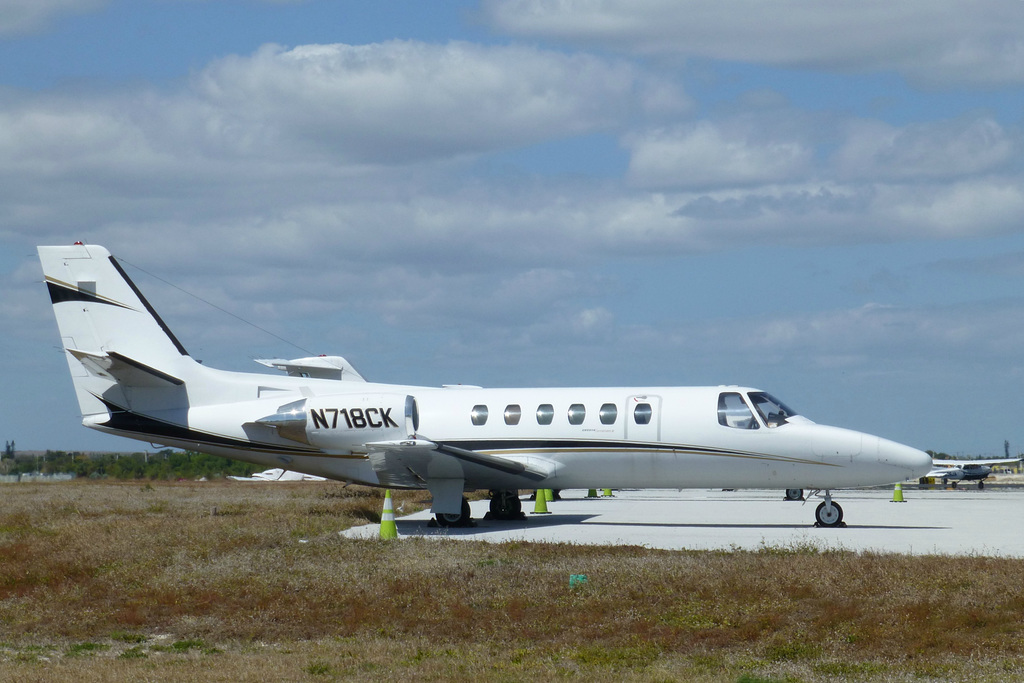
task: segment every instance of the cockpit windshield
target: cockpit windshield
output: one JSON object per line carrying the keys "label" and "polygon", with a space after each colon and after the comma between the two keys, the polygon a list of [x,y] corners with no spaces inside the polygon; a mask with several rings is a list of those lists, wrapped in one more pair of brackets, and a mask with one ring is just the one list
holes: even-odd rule
{"label": "cockpit windshield", "polygon": [[771,428],[780,426],[787,423],[788,419],[797,415],[797,413],[771,395],[765,392],[749,392],[748,397],[767,427]]}

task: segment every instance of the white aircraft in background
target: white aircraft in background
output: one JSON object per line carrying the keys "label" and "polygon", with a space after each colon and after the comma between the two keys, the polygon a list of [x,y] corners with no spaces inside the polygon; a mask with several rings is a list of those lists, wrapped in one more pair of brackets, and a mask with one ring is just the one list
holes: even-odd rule
{"label": "white aircraft in background", "polygon": [[230,372],[207,367],[193,360],[106,248],[78,243],[72,246],[41,246],[38,251],[85,426],[108,433],[364,485],[430,490],[436,523],[445,526],[471,522],[464,491],[490,489],[492,514],[500,519],[521,516],[520,489],[617,488],[804,488],[825,492],[814,516],[820,526],[842,526],[843,510],[832,500],[831,489],[885,484],[923,476],[932,466],[925,452],[868,434],[813,423],[763,391],[741,387],[484,388],[459,386],[441,388],[369,383],[341,357],[263,361],[288,372],[287,376]]}
{"label": "white aircraft in background", "polygon": [[326,478],[287,470],[280,468],[272,468],[259,473],[255,473],[249,477],[245,477],[229,475],[228,479],[239,481],[326,481]]}
{"label": "white aircraft in background", "polygon": [[940,478],[955,488],[960,481],[978,481],[978,489],[984,489],[984,481],[993,471],[992,465],[1016,463],[1020,462],[1021,458],[1004,458],[1000,459],[976,460],[963,460],[933,459],[932,464],[937,466],[926,474],[925,477]]}

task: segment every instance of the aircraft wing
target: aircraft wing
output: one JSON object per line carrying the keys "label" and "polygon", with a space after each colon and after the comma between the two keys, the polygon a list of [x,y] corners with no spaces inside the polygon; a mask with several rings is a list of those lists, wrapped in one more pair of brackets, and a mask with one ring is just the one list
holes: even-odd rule
{"label": "aircraft wing", "polygon": [[963,476],[963,471],[957,467],[949,466],[951,467],[942,467],[931,470],[925,477],[940,478],[959,478]]}
{"label": "aircraft wing", "polygon": [[[973,464],[980,465],[1006,464],[1019,462],[1023,458],[1003,458],[999,459],[958,460],[942,459],[933,459],[933,465],[945,467],[961,467]],[[935,475],[927,475],[930,476],[937,476]]]}
{"label": "aircraft wing", "polygon": [[547,471],[542,471],[536,464],[529,465],[507,458],[477,451],[464,449],[420,438],[366,443],[371,464],[382,484],[393,486],[421,486],[426,479],[462,478],[473,479],[472,475],[466,472],[466,465],[471,470],[480,468],[487,473],[517,476],[538,482],[551,474]]}

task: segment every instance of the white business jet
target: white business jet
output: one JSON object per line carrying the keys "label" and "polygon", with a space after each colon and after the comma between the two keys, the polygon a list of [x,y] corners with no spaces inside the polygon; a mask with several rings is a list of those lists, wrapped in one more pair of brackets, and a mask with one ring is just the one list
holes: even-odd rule
{"label": "white business jet", "polygon": [[802,488],[825,492],[815,514],[818,526],[842,526],[843,510],[832,500],[831,489],[885,484],[925,475],[931,468],[931,458],[924,452],[868,434],[812,423],[764,391],[740,387],[485,388],[460,386],[439,388],[370,383],[341,357],[261,361],[286,375],[228,372],[204,366],[192,358],[113,257],[102,247],[77,243],[71,246],[42,246],[38,250],[85,426],[108,433],[363,485],[430,490],[436,523],[445,526],[471,523],[464,491],[490,489],[492,515],[509,519],[521,516],[520,489],[617,488]]}

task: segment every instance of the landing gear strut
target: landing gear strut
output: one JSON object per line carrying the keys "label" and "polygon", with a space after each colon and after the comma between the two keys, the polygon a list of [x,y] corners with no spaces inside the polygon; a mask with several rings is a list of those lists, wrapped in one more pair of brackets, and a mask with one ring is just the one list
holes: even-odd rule
{"label": "landing gear strut", "polygon": [[846,526],[843,520],[843,512],[840,506],[832,501],[830,490],[825,490],[825,501],[819,504],[815,512],[815,527],[824,527],[833,528]]}
{"label": "landing gear strut", "polygon": [[460,513],[435,513],[435,521],[438,527],[466,527],[472,525],[471,510],[468,502],[464,496],[462,500]]}
{"label": "landing gear strut", "polygon": [[490,505],[489,512],[485,515],[485,519],[512,520],[525,519],[525,515],[522,511],[522,504],[518,494],[518,490],[490,490]]}

